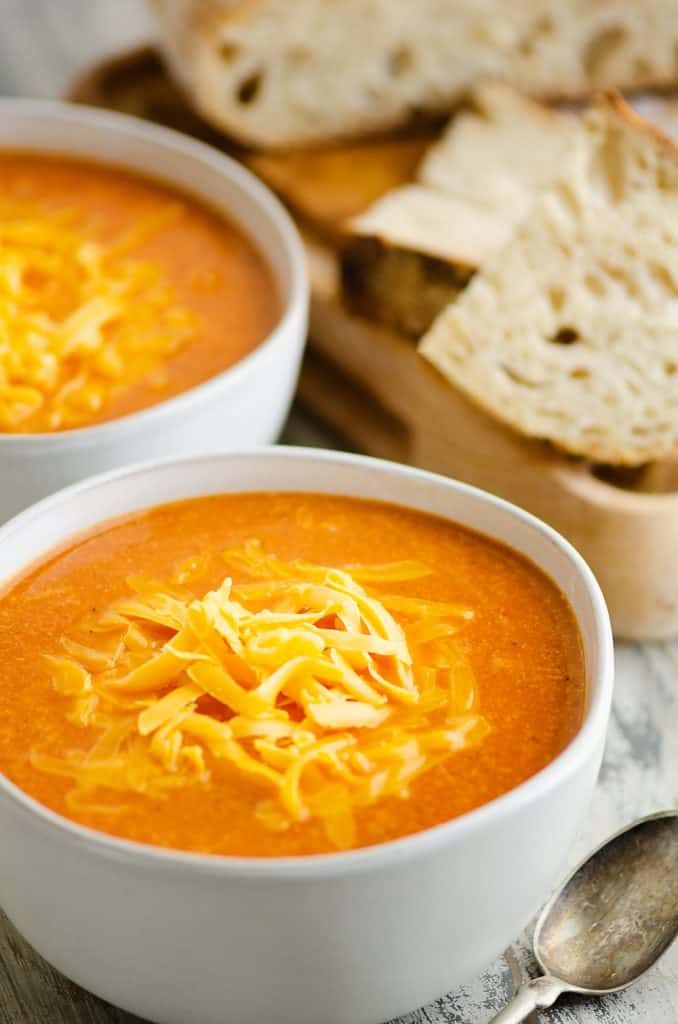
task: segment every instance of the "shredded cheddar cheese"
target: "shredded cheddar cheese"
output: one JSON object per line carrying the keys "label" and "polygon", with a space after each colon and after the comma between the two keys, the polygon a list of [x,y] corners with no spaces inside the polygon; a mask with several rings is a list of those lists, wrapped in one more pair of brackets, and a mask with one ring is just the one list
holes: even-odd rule
{"label": "shredded cheddar cheese", "polygon": [[[98,790],[132,792],[159,798],[177,787],[207,783],[220,761],[261,788],[261,797],[253,812],[262,824],[276,831],[310,819],[321,820],[333,845],[344,849],[356,844],[354,811],[387,796],[405,797],[413,780],[454,753],[482,740],[489,727],[478,711],[475,678],[456,636],[473,614],[464,607],[374,591],[429,574],[426,567],[413,562],[335,568],[279,560],[254,540],[241,549],[224,553],[228,567],[247,582],[234,583],[231,576],[199,599],[180,586],[132,577],[129,596],[112,604],[98,619],[82,624],[89,641],[64,637],[64,655],[49,658],[55,687],[69,702],[69,718],[89,731],[90,746],[60,758],[33,751],[32,762],[39,769],[67,777],[75,784],[69,796],[74,807],[91,806]],[[181,564],[176,576],[184,578],[198,562]]]}
{"label": "shredded cheddar cheese", "polygon": [[17,200],[0,204],[0,430],[9,432],[50,431],[76,427],[91,420],[119,390],[145,378],[163,382],[162,362],[195,334],[197,319],[191,311],[177,302],[171,287],[158,266],[148,259],[131,258],[132,250],[183,213],[181,203],[170,204],[158,215],[144,219],[120,240],[107,246],[81,233],[72,212],[39,212]]}

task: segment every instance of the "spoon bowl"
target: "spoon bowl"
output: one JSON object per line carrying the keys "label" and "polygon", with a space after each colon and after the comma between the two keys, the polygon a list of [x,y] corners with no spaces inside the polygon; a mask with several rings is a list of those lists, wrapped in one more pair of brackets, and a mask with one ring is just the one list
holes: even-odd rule
{"label": "spoon bowl", "polygon": [[590,995],[602,995],[626,988],[652,967],[678,935],[678,811],[667,811],[641,819],[611,837],[578,866],[545,907],[537,923],[534,938],[534,954],[545,975],[522,988],[511,1005],[494,1018],[493,1024],[519,1024],[533,1009],[549,1007],[563,991]]}
{"label": "spoon bowl", "polygon": [[651,967],[678,935],[678,814],[670,813],[641,820],[615,836],[596,851],[579,867],[542,912],[534,938],[536,957],[542,969],[567,983],[569,988],[599,994],[618,990],[630,984]]}

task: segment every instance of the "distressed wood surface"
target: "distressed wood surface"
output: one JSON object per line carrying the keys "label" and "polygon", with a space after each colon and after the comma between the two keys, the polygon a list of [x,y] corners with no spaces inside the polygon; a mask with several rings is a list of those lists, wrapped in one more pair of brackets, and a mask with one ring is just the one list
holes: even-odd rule
{"label": "distressed wood surface", "polygon": [[[646,813],[678,805],[678,644],[618,646],[616,694],[605,759],[594,802],[570,860],[574,863],[584,852],[627,821]],[[93,59],[145,39],[151,28],[142,0],[0,0],[0,95],[59,96],[78,70]],[[0,915],[0,1024],[133,1024],[135,1019],[94,998],[60,976],[32,951],[4,917]],[[534,1024],[678,1024],[678,949],[677,945],[646,978],[626,993],[600,1001],[564,1000],[554,1009],[533,1015]],[[400,1020],[399,1024],[484,1024],[510,997],[518,980],[536,973],[526,935],[480,977],[466,987]],[[290,443],[338,447],[340,441],[299,411],[294,409],[284,437]]]}

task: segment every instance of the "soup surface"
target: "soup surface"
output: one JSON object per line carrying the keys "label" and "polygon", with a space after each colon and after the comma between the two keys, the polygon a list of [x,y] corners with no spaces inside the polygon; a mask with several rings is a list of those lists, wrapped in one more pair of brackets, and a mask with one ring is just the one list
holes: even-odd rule
{"label": "soup surface", "polygon": [[250,352],[270,333],[281,308],[272,274],[256,248],[238,228],[191,197],[159,183],[103,165],[40,155],[0,153],[0,413],[1,432],[40,432],[86,426],[143,409],[194,386],[219,373]]}
{"label": "soup surface", "polygon": [[226,494],[161,506],[103,524],[42,561],[8,586],[0,600],[0,770],[25,791],[55,811],[97,829],[147,843],[194,851],[255,856],[300,855],[383,842],[444,822],[506,792],[542,768],[566,746],[582,721],[586,693],[581,642],[570,606],[552,582],[522,556],[478,534],[437,518],[388,504],[313,494]]}

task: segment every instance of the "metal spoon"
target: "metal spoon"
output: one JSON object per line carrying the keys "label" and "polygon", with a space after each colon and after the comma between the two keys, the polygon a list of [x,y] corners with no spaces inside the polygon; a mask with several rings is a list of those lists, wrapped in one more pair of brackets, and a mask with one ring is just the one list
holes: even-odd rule
{"label": "metal spoon", "polygon": [[491,1024],[520,1024],[535,1009],[550,1007],[563,992],[570,992],[593,996],[620,991],[634,982],[652,966],[678,935],[678,811],[669,811],[643,818],[613,836],[579,865],[542,911],[534,935],[535,956],[544,975],[523,986],[510,1005],[494,1018]]}

